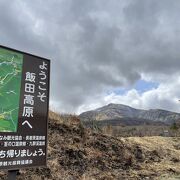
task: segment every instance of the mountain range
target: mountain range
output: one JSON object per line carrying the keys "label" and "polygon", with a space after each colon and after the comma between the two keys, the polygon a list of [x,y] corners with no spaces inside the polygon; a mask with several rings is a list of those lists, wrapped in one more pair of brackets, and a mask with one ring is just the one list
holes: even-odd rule
{"label": "mountain range", "polygon": [[126,105],[120,104],[114,104],[112,103],[97,109],[85,112],[79,115],[79,116],[81,120],[82,121],[87,123],[95,120],[96,121],[100,124],[122,125],[134,125],[148,124],[158,125],[156,124],[170,125],[175,122],[180,122],[180,113],[177,113],[165,110],[159,109],[150,109],[148,110],[136,109]]}

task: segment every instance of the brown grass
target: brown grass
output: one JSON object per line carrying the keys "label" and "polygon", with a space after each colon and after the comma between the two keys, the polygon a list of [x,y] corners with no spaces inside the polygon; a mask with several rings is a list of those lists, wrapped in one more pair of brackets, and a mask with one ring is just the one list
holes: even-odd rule
{"label": "brown grass", "polygon": [[[107,127],[105,130],[106,135],[102,133],[92,131],[89,129],[83,127],[77,116],[65,114],[60,114],[50,111],[49,114],[49,129],[48,164],[47,168],[40,168],[24,170],[21,170],[21,175],[16,179],[21,180],[96,180],[141,180],[145,179],[154,180],[176,180],[180,179],[180,138],[161,137],[157,136],[151,137],[130,137],[116,138],[111,135],[111,127]],[[7,179],[3,172],[0,175],[0,179],[4,180]]]}

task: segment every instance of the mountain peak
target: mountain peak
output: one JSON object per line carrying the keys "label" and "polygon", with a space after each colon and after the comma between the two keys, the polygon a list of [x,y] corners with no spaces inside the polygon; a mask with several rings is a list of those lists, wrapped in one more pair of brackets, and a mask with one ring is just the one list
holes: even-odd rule
{"label": "mountain peak", "polygon": [[127,105],[122,104],[110,103],[107,105],[103,106],[97,109],[110,108],[132,108],[133,110],[133,108]]}
{"label": "mountain peak", "polygon": [[114,103],[113,103],[110,103],[106,106],[118,105]]}
{"label": "mountain peak", "polygon": [[116,120],[118,119],[120,121],[124,118],[131,120],[134,119],[139,120],[141,119],[150,121],[155,122],[161,122],[169,124],[180,119],[180,114],[178,113],[168,111],[160,109],[152,109],[148,110],[136,109],[126,105],[122,104],[109,103],[108,105],[101,107],[91,111],[85,112],[79,115],[82,120],[95,120],[99,121],[110,120]]}

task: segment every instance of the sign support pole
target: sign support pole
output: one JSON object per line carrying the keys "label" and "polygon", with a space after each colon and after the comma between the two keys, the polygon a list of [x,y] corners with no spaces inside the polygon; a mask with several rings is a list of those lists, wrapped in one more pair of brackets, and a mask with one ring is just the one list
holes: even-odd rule
{"label": "sign support pole", "polygon": [[8,180],[16,180],[16,175],[17,177],[18,170],[8,170]]}

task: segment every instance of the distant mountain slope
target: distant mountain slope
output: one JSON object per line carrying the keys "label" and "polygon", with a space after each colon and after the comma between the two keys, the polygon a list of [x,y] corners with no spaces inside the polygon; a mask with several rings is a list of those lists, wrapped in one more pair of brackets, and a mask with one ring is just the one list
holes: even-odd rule
{"label": "distant mountain slope", "polygon": [[[120,104],[111,104],[113,103],[109,104],[100,108],[90,111],[85,112],[79,115],[80,119],[83,121],[90,121],[94,120],[101,121],[109,121],[107,122],[113,121],[113,122],[117,121],[121,122],[121,120],[123,124],[131,125],[135,125],[139,124],[148,123],[153,122],[151,123],[161,122],[167,124],[171,124],[175,121],[179,121],[180,119],[180,113],[177,113],[159,109],[142,110],[133,108],[132,107]],[[126,122],[127,120],[127,124]]]}

